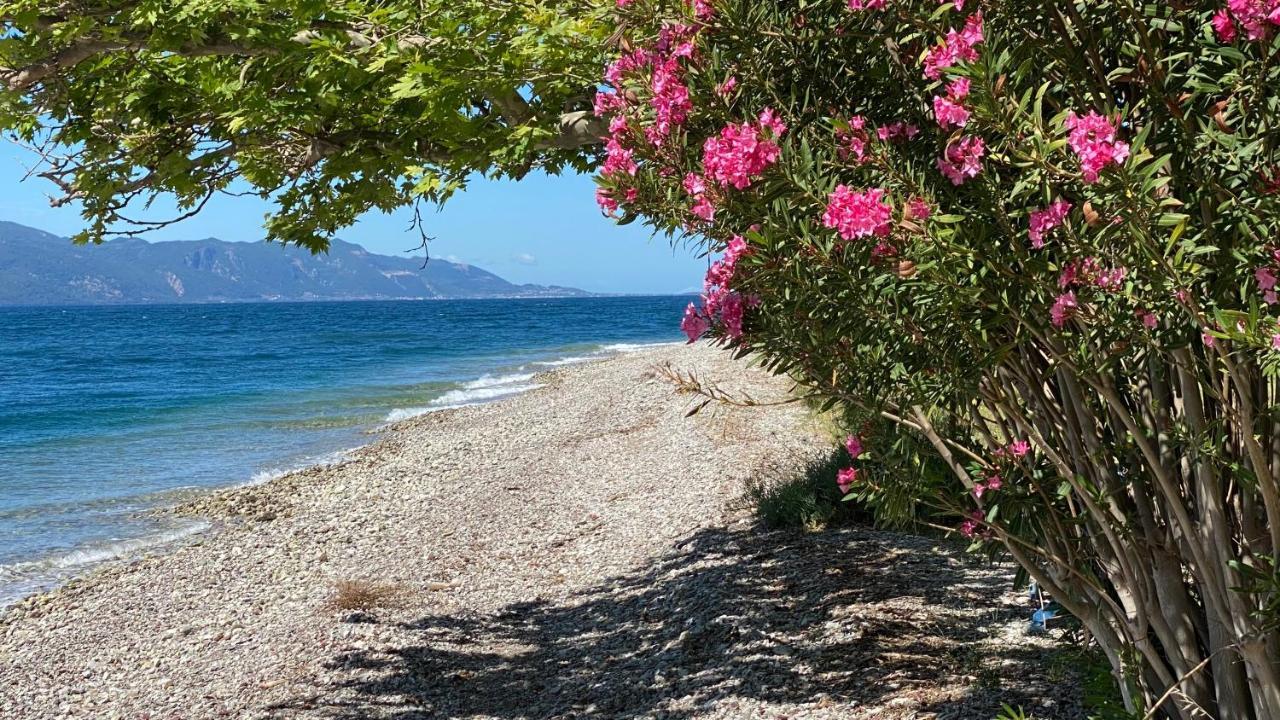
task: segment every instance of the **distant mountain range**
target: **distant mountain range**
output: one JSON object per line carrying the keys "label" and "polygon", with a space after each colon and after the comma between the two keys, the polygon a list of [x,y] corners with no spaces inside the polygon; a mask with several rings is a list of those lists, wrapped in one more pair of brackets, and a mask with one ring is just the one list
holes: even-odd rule
{"label": "distant mountain range", "polygon": [[61,237],[15,223],[0,221],[0,305],[37,305],[403,299],[422,299],[585,296],[590,294],[574,288],[511,283],[476,266],[433,259],[424,267],[421,260],[373,254],[356,244],[333,240],[328,254],[314,255],[304,249],[276,244],[211,240],[151,242],[135,239],[115,239],[99,245],[78,246]]}

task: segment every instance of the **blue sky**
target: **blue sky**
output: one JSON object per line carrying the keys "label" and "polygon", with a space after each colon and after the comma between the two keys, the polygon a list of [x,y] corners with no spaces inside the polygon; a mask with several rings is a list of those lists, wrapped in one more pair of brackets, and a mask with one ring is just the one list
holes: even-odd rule
{"label": "blue sky", "polygon": [[[653,238],[639,222],[621,228],[600,215],[594,201],[594,186],[590,177],[532,175],[519,182],[478,181],[450,201],[441,212],[424,214],[428,234],[438,239],[431,245],[431,256],[479,265],[513,282],[565,285],[598,292],[669,293],[699,289],[706,264],[689,249],[671,246],[664,237]],[[39,178],[19,182],[34,157],[21,147],[6,143],[0,151],[0,220],[11,220],[67,237],[84,228],[76,207],[50,208],[48,198],[55,188]],[[151,240],[176,240],[212,237],[236,241],[254,241],[262,239],[262,219],[270,204],[255,198],[217,197],[198,216],[144,237]],[[417,232],[406,232],[412,214],[406,210],[391,214],[370,213],[338,237],[379,253],[398,256],[418,244]],[[161,208],[152,216],[169,217]]]}

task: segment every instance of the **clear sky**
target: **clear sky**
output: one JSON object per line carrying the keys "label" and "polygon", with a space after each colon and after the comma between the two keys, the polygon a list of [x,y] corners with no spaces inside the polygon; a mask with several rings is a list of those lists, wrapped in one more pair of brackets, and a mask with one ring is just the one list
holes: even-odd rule
{"label": "clear sky", "polygon": [[[478,265],[516,283],[555,284],[599,292],[640,293],[669,293],[698,290],[707,263],[689,249],[671,246],[665,238],[652,236],[639,222],[621,228],[601,215],[594,201],[594,187],[590,176],[530,176],[519,182],[478,181],[449,201],[442,211],[423,214],[427,232],[437,240],[431,244],[431,256]],[[7,142],[0,146],[0,218],[68,237],[84,227],[76,207],[50,208],[47,198],[56,188],[39,178],[19,182],[33,158],[27,151]],[[233,241],[257,241],[263,237],[262,220],[270,205],[256,198],[217,197],[198,216],[143,237],[150,240],[185,240],[212,237]],[[391,214],[371,213],[337,236],[381,254],[400,255],[419,244],[417,232],[406,232],[412,214],[406,210]],[[152,217],[170,217],[169,208],[157,208]]]}

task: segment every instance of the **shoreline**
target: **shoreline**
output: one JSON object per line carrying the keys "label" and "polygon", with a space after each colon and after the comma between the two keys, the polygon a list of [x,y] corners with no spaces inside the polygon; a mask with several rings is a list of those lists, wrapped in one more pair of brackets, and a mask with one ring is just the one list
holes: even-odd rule
{"label": "shoreline", "polygon": [[[48,593],[118,563],[128,563],[148,554],[165,552],[216,529],[216,524],[182,508],[201,505],[210,496],[271,483],[296,473],[340,466],[405,422],[430,414],[499,402],[542,387],[536,378],[564,368],[611,359],[622,355],[678,345],[679,341],[597,343],[580,352],[585,353],[523,363],[510,374],[492,375],[489,371],[472,378],[452,381],[453,387],[419,407],[394,408],[379,422],[355,429],[361,443],[255,472],[247,480],[234,480],[221,485],[198,487],[177,487],[148,494],[135,499],[146,507],[131,514],[136,524],[183,518],[189,522],[179,525],[156,524],[150,531],[106,542],[19,559],[0,567],[9,574],[0,589],[12,588],[7,595],[0,595],[0,616],[29,597]],[[528,378],[528,384],[522,380],[512,385],[512,378]],[[448,397],[453,401],[435,405]],[[539,369],[525,373],[531,366]]]}
{"label": "shoreline", "polygon": [[[28,720],[159,717],[194,718],[618,718],[665,717],[707,720],[784,716],[814,720],[927,717],[928,707],[964,708],[959,717],[994,717],[1000,703],[1067,702],[1068,688],[1001,655],[1026,619],[1025,600],[1005,589],[1013,572],[938,546],[934,540],[860,528],[804,533],[761,529],[743,500],[747,484],[792,478],[832,450],[801,403],[767,407],[713,406],[690,416],[697,399],[679,394],[657,369],[666,363],[763,402],[788,397],[790,387],[711,345],[662,347],[547,371],[544,387],[495,402],[423,415],[394,424],[340,465],[302,469],[269,482],[212,493],[182,508],[209,518],[217,527],[169,551],[110,565],[0,613],[0,694],[10,715]],[[974,663],[986,657],[1014,690],[991,691],[973,678]],[[1065,720],[1084,716],[1037,714]]]}

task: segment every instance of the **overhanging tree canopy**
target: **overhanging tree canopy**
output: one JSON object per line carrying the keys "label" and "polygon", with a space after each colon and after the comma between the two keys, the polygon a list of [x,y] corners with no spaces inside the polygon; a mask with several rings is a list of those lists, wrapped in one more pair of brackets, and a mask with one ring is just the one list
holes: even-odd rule
{"label": "overhanging tree canopy", "polygon": [[[138,234],[199,211],[213,194],[249,186],[249,192],[274,199],[279,207],[267,220],[268,238],[323,251],[329,236],[369,210],[443,201],[476,173],[517,178],[532,170],[589,169],[595,155],[583,149],[604,134],[590,111],[606,43],[593,0],[546,2],[511,0],[328,1],[300,0],[97,0],[58,2],[24,0],[0,3],[5,32],[0,39],[0,126],[41,153],[44,162],[32,172],[56,184],[55,204],[80,203],[89,226],[76,240],[97,241],[110,234]],[[166,192],[175,196],[181,215],[157,222],[133,214]]]}

